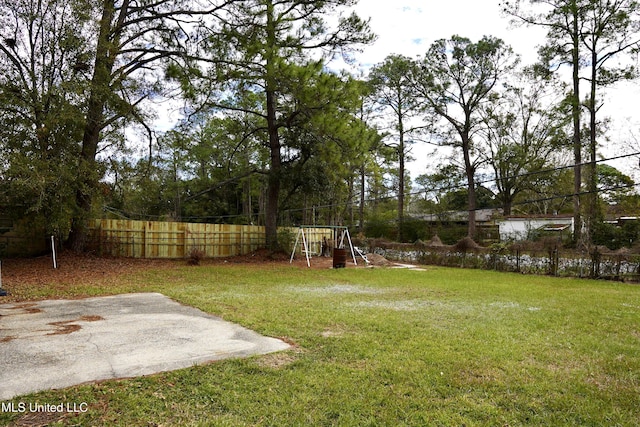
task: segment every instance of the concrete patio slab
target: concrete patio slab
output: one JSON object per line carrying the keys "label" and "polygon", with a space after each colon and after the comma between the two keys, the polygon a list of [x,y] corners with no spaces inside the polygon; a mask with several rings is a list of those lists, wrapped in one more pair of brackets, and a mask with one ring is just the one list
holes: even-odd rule
{"label": "concrete patio slab", "polygon": [[252,331],[190,307],[182,305],[159,293],[138,293],[76,300],[52,300],[24,303],[0,304],[0,400],[7,400],[20,395],[42,390],[62,388],[86,382],[115,378],[132,377],[173,370],[222,359],[268,353],[286,349],[290,346],[281,340],[262,336]]}

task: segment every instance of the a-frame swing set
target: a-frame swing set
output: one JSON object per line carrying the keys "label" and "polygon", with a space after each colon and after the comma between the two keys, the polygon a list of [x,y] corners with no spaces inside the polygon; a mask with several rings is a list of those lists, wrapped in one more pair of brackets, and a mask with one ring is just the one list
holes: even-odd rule
{"label": "a-frame swing set", "polygon": [[[314,233],[312,230],[317,229],[330,229],[332,233],[333,249],[345,249],[345,244],[347,244],[352,258],[355,265],[357,265],[356,256],[357,251],[368,264],[367,260],[358,249],[354,247],[347,226],[306,226],[304,225],[299,227],[293,249],[291,254],[290,263],[292,263],[299,243],[301,244],[301,249],[306,258],[307,266],[310,267],[310,255],[323,255],[326,242],[326,233]],[[320,234],[322,240],[317,236]]]}

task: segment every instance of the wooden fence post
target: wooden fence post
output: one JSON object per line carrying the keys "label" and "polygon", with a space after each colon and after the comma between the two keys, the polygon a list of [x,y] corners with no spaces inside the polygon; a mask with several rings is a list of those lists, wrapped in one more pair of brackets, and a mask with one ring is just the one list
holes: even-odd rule
{"label": "wooden fence post", "polygon": [[145,220],[143,230],[142,228],[143,234],[143,241],[141,257],[145,259],[148,255],[148,237],[149,239],[148,232],[148,222],[146,221]]}
{"label": "wooden fence post", "polygon": [[187,257],[189,253],[188,246],[188,239],[189,231],[187,226],[185,226],[184,233],[184,246],[183,250],[184,254],[184,257]]}

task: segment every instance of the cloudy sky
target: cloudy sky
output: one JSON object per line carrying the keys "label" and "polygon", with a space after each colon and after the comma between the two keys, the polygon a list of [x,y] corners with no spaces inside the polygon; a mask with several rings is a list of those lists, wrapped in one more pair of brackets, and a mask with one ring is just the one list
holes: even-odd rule
{"label": "cloudy sky", "polygon": [[399,53],[411,57],[424,53],[435,40],[450,37],[456,34],[476,41],[485,35],[500,37],[513,47],[515,51],[523,56],[523,61],[530,62],[535,61],[536,45],[544,41],[544,32],[538,29],[526,28],[518,28],[510,25],[509,19],[501,14],[499,0],[445,0],[441,1],[409,0],[360,0],[355,10],[363,18],[371,18],[370,25],[379,38],[374,45],[367,47],[358,59],[361,65],[365,67],[382,61],[388,54]]}
{"label": "cloudy sky", "polygon": [[[459,35],[476,41],[486,35],[502,38],[522,57],[523,63],[535,62],[536,56],[536,45],[544,42],[544,32],[536,29],[518,28],[512,25],[507,17],[501,14],[498,0],[446,0],[440,1],[430,0],[360,0],[355,10],[362,19],[370,18],[370,26],[378,38],[373,44],[364,48],[363,52],[356,55],[356,62],[351,70],[355,73],[367,71],[371,66],[381,62],[390,54],[400,54],[413,58],[424,54],[435,40],[449,38],[453,35]],[[422,144],[413,144],[411,155],[415,160],[406,164],[413,178],[427,172],[431,173],[437,164],[432,161],[424,162],[425,157],[433,160],[433,146]],[[447,157],[449,150],[439,149],[437,155]]]}
{"label": "cloudy sky", "polygon": [[[538,28],[511,25],[509,18],[501,13],[500,0],[360,0],[355,11],[363,18],[370,18],[370,24],[374,33],[378,35],[377,41],[357,55],[355,67],[364,71],[383,60],[388,54],[402,54],[412,58],[424,54],[432,43],[437,39],[448,38],[455,34],[477,41],[484,35],[490,35],[501,38],[507,43],[521,56],[523,65],[535,62],[537,57],[537,46],[545,42],[545,31]],[[629,148],[620,148],[626,141],[635,138],[640,139],[640,110],[637,106],[637,101],[640,97],[640,82],[620,84],[616,87],[608,89],[604,98],[604,106],[601,112],[612,118],[612,124],[609,132],[610,142],[605,143],[602,153],[607,156],[630,152]],[[413,177],[426,172],[426,166],[417,161],[410,165]],[[618,162],[611,164],[622,169],[631,174],[633,170],[626,168]],[[634,168],[638,164],[637,160],[633,160]]]}
{"label": "cloudy sky", "polygon": [[[498,0],[359,0],[355,10],[360,17],[370,20],[371,28],[378,37],[374,44],[364,48],[363,52],[356,55],[356,62],[349,70],[355,74],[366,73],[371,66],[381,62],[390,54],[401,54],[412,58],[424,54],[435,40],[458,35],[477,41],[485,34],[501,38],[513,48],[521,57],[523,64],[535,63],[537,46],[545,42],[545,31],[541,29],[511,25],[510,19],[502,14]],[[637,138],[640,149],[640,113],[640,109],[636,105],[640,97],[640,82],[633,82],[607,90],[602,113],[614,119],[609,134],[612,141],[602,152],[609,156],[611,152],[618,154],[630,152],[628,148],[619,148],[623,141]],[[165,130],[180,117],[180,109],[162,105],[156,128]],[[409,165],[413,178],[428,171],[424,162],[416,161]],[[414,157],[423,158],[427,148],[416,147]],[[634,167],[639,162],[634,159]],[[628,168],[627,173],[633,172]]]}

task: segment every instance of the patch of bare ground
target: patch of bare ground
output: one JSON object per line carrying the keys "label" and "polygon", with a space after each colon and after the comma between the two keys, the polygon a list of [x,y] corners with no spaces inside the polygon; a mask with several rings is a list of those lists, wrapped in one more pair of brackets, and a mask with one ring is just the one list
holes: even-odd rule
{"label": "patch of bare ground", "polygon": [[267,368],[276,369],[281,369],[294,363],[298,358],[297,352],[290,351],[288,352],[280,352],[264,355],[257,359],[257,363],[260,367]]}
{"label": "patch of bare ground", "polygon": [[56,335],[69,334],[73,332],[77,331],[81,329],[81,325],[73,322],[85,321],[83,322],[92,322],[102,320],[105,318],[95,315],[88,315],[86,316],[81,316],[80,318],[72,320],[55,322],[49,323],[49,325],[56,327],[56,331],[48,334],[49,335]]}
{"label": "patch of bare ground", "polygon": [[341,324],[335,324],[324,328],[320,335],[325,338],[329,338],[342,337],[350,332],[349,328],[345,325]]}
{"label": "patch of bare ground", "polygon": [[265,368],[275,369],[275,370],[284,368],[292,364],[298,360],[300,356],[307,351],[301,347],[288,337],[278,337],[292,346],[287,350],[263,355],[256,359],[256,362],[260,367]]}
{"label": "patch of bare ground", "polygon": [[368,259],[370,265],[375,266],[393,266],[396,264],[393,262],[388,260],[382,256],[374,253],[371,253],[366,255]]}
{"label": "patch of bare ground", "polygon": [[49,412],[41,411],[43,412],[34,411],[32,412],[27,412],[11,424],[8,425],[11,427],[45,427],[64,420],[64,419],[69,417],[69,413]]}
{"label": "patch of bare ground", "polygon": [[51,255],[31,258],[2,259],[2,287],[10,293],[6,296],[0,297],[0,303],[18,302],[36,298],[25,296],[34,294],[34,290],[45,287],[56,289],[63,291],[80,286],[108,286],[114,279],[145,270],[154,269],[172,268],[185,265],[185,260],[169,260],[102,257],[71,252],[61,252],[57,258],[57,268],[53,269],[53,261]]}

